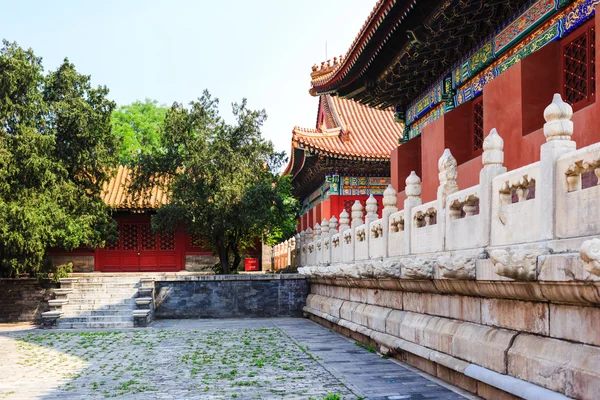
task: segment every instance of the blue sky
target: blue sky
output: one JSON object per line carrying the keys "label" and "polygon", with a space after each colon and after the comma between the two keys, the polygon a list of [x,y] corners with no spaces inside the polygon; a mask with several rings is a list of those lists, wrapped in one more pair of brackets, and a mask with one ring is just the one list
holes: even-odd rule
{"label": "blue sky", "polygon": [[230,118],[230,103],[247,97],[251,108],[266,108],[269,118],[262,132],[275,143],[277,150],[289,152],[291,132],[294,125],[313,127],[315,123],[317,100],[308,94],[311,66],[325,60],[325,44],[327,40],[328,58],[345,53],[375,4],[376,0],[259,0],[253,1],[231,0],[194,1],[112,0],[92,1],[70,0],[25,0],[3,2],[0,36],[32,49],[43,58],[46,70],[56,68],[64,57],[68,57],[81,73],[92,75],[92,83],[106,85],[110,90],[110,97],[119,104],[127,104],[138,99],[152,98],[169,105],[174,101],[187,103],[199,96],[204,88],[220,99],[222,115]]}

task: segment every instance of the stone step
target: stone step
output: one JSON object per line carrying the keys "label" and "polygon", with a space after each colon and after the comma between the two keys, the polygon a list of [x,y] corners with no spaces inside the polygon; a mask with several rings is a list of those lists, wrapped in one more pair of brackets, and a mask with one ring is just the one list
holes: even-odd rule
{"label": "stone step", "polygon": [[132,308],[120,310],[64,310],[63,308],[63,314],[62,318],[75,318],[98,317],[126,317],[130,316],[135,309],[133,306]]}
{"label": "stone step", "polygon": [[61,323],[115,323],[133,321],[132,312],[131,310],[128,314],[124,315],[112,316],[113,315],[106,316],[100,315],[102,316],[63,316],[59,319]]}
{"label": "stone step", "polygon": [[150,297],[138,297],[135,302],[137,306],[138,305],[142,306],[145,305],[149,305],[151,304],[153,299]]}
{"label": "stone step", "polygon": [[137,293],[117,294],[106,293],[104,294],[95,294],[97,295],[89,294],[78,294],[70,295],[67,299],[71,302],[82,300],[100,299],[109,301],[113,300],[124,299],[130,299],[134,298],[139,297]]}
{"label": "stone step", "polygon": [[84,278],[77,278],[77,281],[73,284],[88,283],[136,283],[140,282],[140,277],[122,277],[124,278],[116,277],[86,277]]}
{"label": "stone step", "polygon": [[68,296],[69,299],[94,296],[103,297],[130,297],[135,294],[139,292],[137,289],[136,290],[122,291],[76,291]]}
{"label": "stone step", "polygon": [[54,289],[54,292],[56,296],[62,296],[67,295],[73,293],[73,289],[62,289],[56,288],[58,289]]}
{"label": "stone step", "polygon": [[129,322],[124,322],[102,323],[84,323],[80,322],[76,323],[66,323],[59,320],[57,328],[60,329],[103,329],[126,328],[133,328],[133,321]]}
{"label": "stone step", "polygon": [[[137,310],[137,302],[142,307],[151,304],[151,298],[141,298],[140,293],[152,295],[152,288],[144,290],[142,286],[141,277],[137,276],[124,277],[120,276],[86,276],[75,276],[69,280],[65,280],[65,285],[70,287],[63,292],[68,293],[68,302],[61,307],[63,314],[57,321],[57,327],[61,329],[83,329],[132,328],[134,324],[134,313],[138,313],[140,317],[150,315],[150,310]],[[72,292],[66,291],[72,288]],[[52,303],[60,303],[56,301]]]}
{"label": "stone step", "polygon": [[69,298],[69,304],[75,304],[73,305],[82,304],[103,304],[107,305],[116,304],[122,304],[135,303],[135,299],[139,296],[130,296],[126,297],[120,296],[108,297],[92,296],[87,297]]}
{"label": "stone step", "polygon": [[117,285],[104,284],[100,285],[74,285],[73,289],[78,290],[129,290],[141,287],[142,286],[138,284],[124,285]]}
{"label": "stone step", "polygon": [[139,279],[124,279],[126,280],[118,279],[111,279],[107,278],[105,279],[101,279],[95,278],[97,279],[80,279],[76,282],[72,284],[77,285],[101,285],[99,284],[108,285],[135,285],[141,282],[143,280]]}
{"label": "stone step", "polygon": [[117,311],[124,310],[130,310],[135,308],[135,303],[129,303],[125,304],[107,304],[103,305],[97,304],[70,304],[63,306],[62,310],[65,312],[74,311],[72,312],[81,311],[104,310],[113,310]]}
{"label": "stone step", "polygon": [[62,311],[48,311],[42,313],[42,318],[47,319],[54,319],[58,318],[63,315]]}
{"label": "stone step", "polygon": [[132,287],[114,288],[104,286],[106,287],[90,288],[82,288],[78,287],[74,289],[73,293],[82,293],[86,292],[89,293],[107,293],[105,292],[114,293],[122,293],[135,292],[141,288]]}
{"label": "stone step", "polygon": [[114,305],[131,304],[135,304],[136,300],[136,297],[126,298],[121,298],[118,297],[114,298],[92,298],[74,299],[70,299],[69,305]]}

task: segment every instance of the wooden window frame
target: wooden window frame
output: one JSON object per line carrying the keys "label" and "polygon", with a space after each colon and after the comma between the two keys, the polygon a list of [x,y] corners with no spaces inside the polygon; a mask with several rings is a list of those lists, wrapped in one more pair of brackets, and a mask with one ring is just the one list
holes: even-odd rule
{"label": "wooden window frame", "polygon": [[480,95],[471,101],[472,114],[471,131],[471,136],[470,134],[471,141],[471,145],[472,155],[471,159],[477,157],[483,153],[483,142],[485,138],[485,133],[483,129],[483,121],[481,121],[481,144],[479,147],[477,144],[476,135],[477,135],[476,112],[476,107],[482,106],[482,120],[484,115],[483,104],[483,94]]}
{"label": "wooden window frame", "polygon": [[561,48],[560,52],[561,62],[560,66],[561,70],[560,76],[561,94],[564,101],[568,101],[567,94],[566,64],[567,60],[565,50],[568,45],[579,38],[583,35],[587,35],[587,42],[586,44],[588,57],[586,61],[588,73],[586,79],[587,80],[588,94],[585,98],[572,104],[573,111],[577,111],[594,103],[596,97],[595,50],[595,20],[593,18],[572,32],[561,40]]}

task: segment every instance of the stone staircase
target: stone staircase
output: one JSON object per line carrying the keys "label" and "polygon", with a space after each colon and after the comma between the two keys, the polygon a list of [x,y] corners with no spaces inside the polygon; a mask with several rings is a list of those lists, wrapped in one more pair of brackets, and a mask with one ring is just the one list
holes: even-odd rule
{"label": "stone staircase", "polygon": [[48,301],[51,311],[42,314],[44,327],[50,327],[62,329],[105,328],[130,328],[138,326],[146,326],[151,322],[154,310],[153,303],[154,278],[143,278],[132,276],[103,276],[89,276],[61,279],[59,289],[54,289],[56,299]]}

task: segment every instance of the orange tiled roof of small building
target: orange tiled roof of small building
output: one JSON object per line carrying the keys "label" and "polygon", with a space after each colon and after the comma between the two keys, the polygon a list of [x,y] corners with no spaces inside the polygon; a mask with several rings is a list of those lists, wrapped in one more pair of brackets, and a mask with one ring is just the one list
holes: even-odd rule
{"label": "orange tiled roof of small building", "polygon": [[149,209],[156,208],[168,202],[168,193],[162,190],[161,185],[158,184],[152,187],[146,195],[136,195],[128,190],[131,182],[131,169],[125,166],[119,166],[116,175],[112,177],[110,181],[104,184],[101,196],[104,202],[111,208],[124,209]]}
{"label": "orange tiled roof of small building", "polygon": [[382,110],[372,108],[353,101],[327,95],[322,95],[320,99],[319,108],[323,107],[323,116],[321,124],[316,128],[305,128],[297,127],[293,128],[292,144],[293,148],[303,147],[335,157],[344,158],[371,159],[389,159],[391,151],[398,146],[398,140],[402,135],[403,125],[395,122],[392,109]]}

